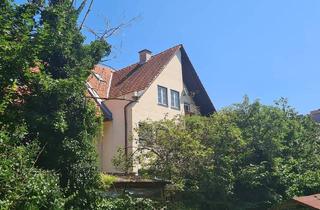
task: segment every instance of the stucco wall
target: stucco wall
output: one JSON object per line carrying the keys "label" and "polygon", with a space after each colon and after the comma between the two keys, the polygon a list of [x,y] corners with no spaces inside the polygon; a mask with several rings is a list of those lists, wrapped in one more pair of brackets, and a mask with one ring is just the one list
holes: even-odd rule
{"label": "stucco wall", "polygon": [[[164,118],[164,117],[171,118],[184,113],[184,101],[194,106],[194,103],[191,96],[186,95],[182,95],[184,87],[182,76],[181,54],[179,50],[162,72],[154,81],[145,91],[143,95],[139,99],[139,103],[135,104],[132,108],[132,123],[135,128],[139,122],[147,119],[156,120],[160,120]],[[158,85],[162,86],[167,88],[168,92],[168,106],[166,107],[158,104]],[[171,89],[179,92],[180,96],[180,110],[175,109],[171,107],[171,95],[170,91]]]}
{"label": "stucco wall", "polygon": [[[107,106],[113,114],[113,120],[111,121],[104,122],[103,129],[103,135],[100,142],[100,150],[99,155],[100,163],[102,171],[107,172],[117,172],[112,163],[112,159],[116,154],[119,148],[124,148],[125,142],[125,128],[124,113],[124,109],[125,105],[130,102],[123,100],[110,100],[105,102]],[[129,123],[131,120],[131,110],[129,105],[127,116]]]}

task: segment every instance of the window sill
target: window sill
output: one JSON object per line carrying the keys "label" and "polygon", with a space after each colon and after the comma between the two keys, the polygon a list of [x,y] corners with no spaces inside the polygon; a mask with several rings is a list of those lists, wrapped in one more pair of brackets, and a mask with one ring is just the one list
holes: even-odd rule
{"label": "window sill", "polygon": [[170,108],[176,110],[180,111],[180,107],[172,107]]}
{"label": "window sill", "polygon": [[168,108],[168,104],[164,104],[158,103],[159,106],[166,107]]}

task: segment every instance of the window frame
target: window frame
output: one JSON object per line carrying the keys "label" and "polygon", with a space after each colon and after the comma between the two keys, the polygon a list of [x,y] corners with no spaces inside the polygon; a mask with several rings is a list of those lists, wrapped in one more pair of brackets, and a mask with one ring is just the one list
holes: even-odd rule
{"label": "window frame", "polygon": [[[172,89],[170,89],[170,97],[171,101],[170,105],[171,103],[171,108],[173,109],[180,110],[181,105],[180,104],[180,92]],[[174,96],[175,95],[177,95],[177,103],[176,105],[178,106],[173,106],[175,105],[174,103],[176,102]]]}
{"label": "window frame", "polygon": [[[158,97],[157,102],[158,100],[158,105],[159,105],[163,106],[168,107],[168,88],[164,87],[165,86],[158,85],[157,88],[158,93]],[[161,90],[164,90],[166,94],[164,95],[165,94],[161,94]],[[166,102],[165,104],[164,101]],[[163,99],[165,98],[165,100]]]}
{"label": "window frame", "polygon": [[[191,113],[191,104],[186,102],[184,102],[184,112],[187,114]],[[186,110],[186,107],[188,107],[188,110]]]}

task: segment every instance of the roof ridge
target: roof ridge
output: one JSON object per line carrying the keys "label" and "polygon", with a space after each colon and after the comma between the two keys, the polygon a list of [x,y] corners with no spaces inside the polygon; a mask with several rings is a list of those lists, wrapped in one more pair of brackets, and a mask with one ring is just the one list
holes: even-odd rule
{"label": "roof ridge", "polygon": [[122,95],[127,93],[144,89],[149,87],[152,82],[158,77],[168,63],[177,52],[182,49],[182,45],[179,44],[165,50],[153,56],[146,62],[142,64],[138,63],[139,62],[135,63],[116,71],[114,76],[112,79],[112,83],[110,91],[111,96],[110,97]]}
{"label": "roof ridge", "polygon": [[[180,48],[184,46],[181,44],[177,44],[179,45],[176,45],[160,52],[156,54],[151,56],[151,57],[147,62],[151,59],[164,53],[175,48],[179,47]],[[115,71],[118,72],[119,72],[126,69],[127,68],[128,68],[134,65],[138,65],[139,63],[140,62],[136,62],[134,63],[129,65],[122,68],[118,70]]]}
{"label": "roof ridge", "polygon": [[103,64],[99,63],[94,66],[99,66],[103,68],[108,68],[113,72],[118,71],[116,69],[108,65]]}
{"label": "roof ridge", "polygon": [[182,44],[177,44],[179,45],[176,45],[172,47],[165,50],[163,50],[163,51],[151,56],[152,57],[154,57],[164,53],[177,47],[180,47],[178,48],[182,47]]}

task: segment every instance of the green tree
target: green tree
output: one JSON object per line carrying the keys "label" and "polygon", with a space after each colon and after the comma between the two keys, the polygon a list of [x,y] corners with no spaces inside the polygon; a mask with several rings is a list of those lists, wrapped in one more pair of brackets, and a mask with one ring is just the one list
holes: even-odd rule
{"label": "green tree", "polygon": [[245,153],[239,157],[239,162],[236,168],[237,176],[235,195],[239,201],[238,205],[248,209],[266,209],[273,205],[298,195],[303,195],[316,193],[320,186],[319,173],[320,169],[319,154],[319,140],[320,132],[319,125],[312,121],[309,116],[301,116],[290,107],[284,99],[277,101],[275,106],[269,106],[261,105],[258,101],[250,104],[247,97],[242,104],[238,104],[231,108],[226,112],[234,112],[238,116],[233,119],[242,132],[242,137],[246,143],[244,149]]}
{"label": "green tree", "polygon": [[[20,146],[12,145],[11,140],[7,137],[5,132],[1,131],[0,136],[0,209],[15,209],[19,210],[30,209],[63,209],[65,201],[63,194],[59,186],[59,177],[50,171],[41,170],[34,167],[34,162],[38,154],[39,150],[38,146],[36,144],[32,144],[25,146]],[[21,132],[20,135],[24,135]]]}
{"label": "green tree", "polygon": [[1,209],[62,209],[65,201],[59,186],[59,178],[54,172],[37,169],[34,165],[40,150],[36,141],[31,144],[23,144],[22,141],[28,134],[27,127],[23,119],[19,119],[19,114],[15,112],[18,108],[17,105],[23,102],[21,96],[26,90],[25,86],[21,84],[24,79],[24,70],[28,68],[34,59],[32,51],[27,51],[31,48],[30,41],[30,37],[34,24],[33,16],[35,15],[35,10],[29,5],[16,6],[12,1],[1,1],[0,4],[0,205]]}
{"label": "green tree", "polygon": [[[100,181],[97,165],[96,156],[93,140],[99,129],[101,119],[96,114],[96,110],[93,102],[84,98],[86,89],[85,82],[93,66],[110,53],[110,47],[104,38],[95,40],[88,44],[84,44],[85,38],[82,34],[77,22],[81,14],[83,7],[75,8],[70,0],[32,1],[19,5],[10,0],[2,0],[0,6],[0,132],[5,133],[13,147],[24,147],[28,149],[27,145],[36,143],[40,151],[34,152],[39,155],[32,166],[47,170],[52,171],[59,176],[59,185],[67,198],[65,207],[76,209],[95,209]],[[17,130],[23,130],[23,135],[18,134]]]}
{"label": "green tree", "polygon": [[316,193],[320,186],[319,174],[320,168],[319,156],[320,127],[307,116],[298,115],[282,98],[275,106],[269,106],[263,105],[257,101],[250,103],[246,97],[242,103],[236,104],[208,117],[193,116],[155,122],[149,121],[143,122],[138,130],[139,138],[139,147],[134,159],[142,163],[141,172],[147,176],[171,180],[187,205],[200,209],[267,209],[291,198],[298,195]]}

